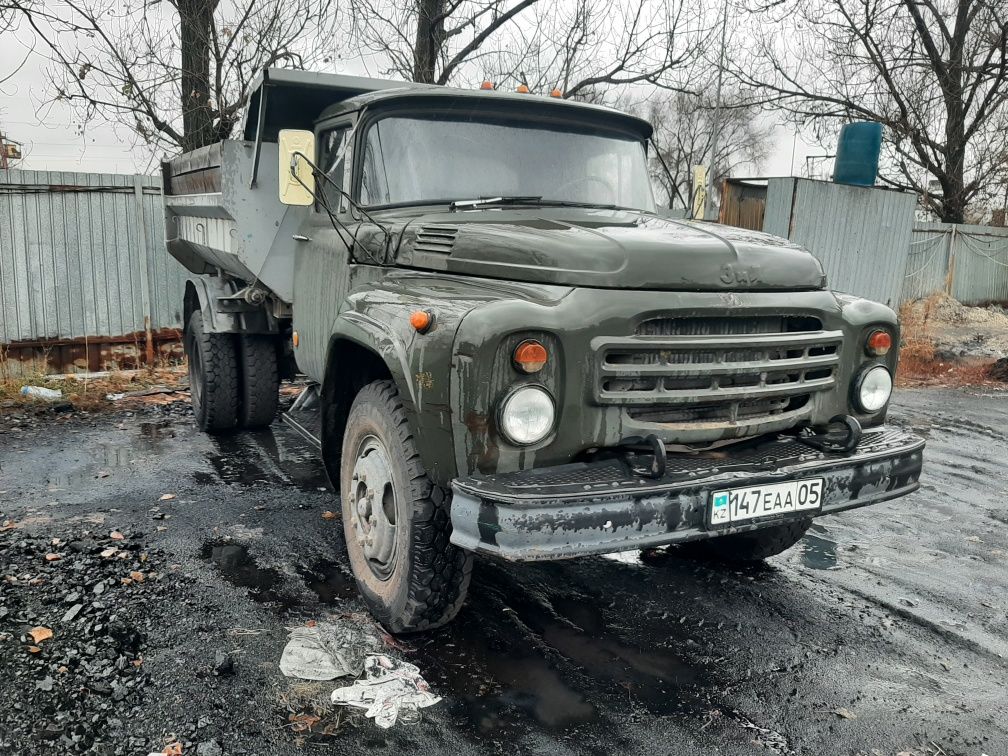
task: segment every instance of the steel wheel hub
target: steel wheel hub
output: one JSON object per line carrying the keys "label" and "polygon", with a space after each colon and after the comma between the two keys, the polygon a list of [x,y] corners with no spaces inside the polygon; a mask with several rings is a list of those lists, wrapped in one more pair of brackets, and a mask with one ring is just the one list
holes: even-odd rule
{"label": "steel wheel hub", "polygon": [[349,492],[351,516],[355,537],[373,573],[381,579],[387,579],[394,569],[396,560],[396,493],[392,478],[390,459],[383,443],[376,436],[368,436],[361,442],[352,475]]}

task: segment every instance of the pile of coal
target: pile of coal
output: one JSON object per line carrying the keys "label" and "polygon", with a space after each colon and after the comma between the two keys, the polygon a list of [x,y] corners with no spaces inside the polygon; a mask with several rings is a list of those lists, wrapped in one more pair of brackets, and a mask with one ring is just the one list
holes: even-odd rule
{"label": "pile of coal", "polygon": [[27,535],[17,523],[6,522],[0,533],[0,672],[5,682],[0,688],[0,753],[24,754],[55,753],[136,754],[149,744],[133,735],[149,679],[144,667],[144,648],[154,620],[147,608],[167,590],[169,581],[162,580],[163,556],[143,551],[141,538],[118,532],[77,532],[67,539]]}

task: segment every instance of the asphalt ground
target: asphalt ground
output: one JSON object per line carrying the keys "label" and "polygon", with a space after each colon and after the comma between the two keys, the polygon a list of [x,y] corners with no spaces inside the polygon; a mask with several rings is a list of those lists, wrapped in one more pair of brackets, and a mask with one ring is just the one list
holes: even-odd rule
{"label": "asphalt ground", "polygon": [[[800,545],[763,565],[742,569],[693,562],[662,550],[521,566],[478,560],[468,601],[455,622],[446,628],[392,643],[387,652],[417,665],[443,702],[422,712],[421,722],[380,730],[360,714],[326,704],[334,683],[305,683],[282,676],[277,665],[290,627],[317,619],[369,623],[349,573],[340,521],[322,515],[340,508],[310,447],[280,422],[263,432],[211,438],[197,432],[185,403],[118,409],[99,414],[4,411],[0,418],[0,525],[0,607],[0,753],[18,755],[75,753],[144,754],[179,740],[186,754],[420,753],[699,754],[1008,754],[1008,538],[1008,393],[923,388],[899,392],[891,419],[929,437],[921,490],[908,498],[818,520]],[[37,644],[28,632],[46,626],[55,634]]]}

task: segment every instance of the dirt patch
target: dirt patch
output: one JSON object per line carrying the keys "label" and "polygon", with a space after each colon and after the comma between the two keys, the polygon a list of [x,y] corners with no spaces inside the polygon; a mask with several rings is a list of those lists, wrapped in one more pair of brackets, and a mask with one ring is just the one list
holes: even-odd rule
{"label": "dirt patch", "polygon": [[[30,375],[0,379],[0,413],[14,409],[69,410],[99,411],[139,404],[161,403],[188,400],[188,380],[185,367],[162,368],[62,376]],[[21,393],[24,386],[35,386],[60,391],[61,398],[51,401],[38,399]]]}
{"label": "dirt patch", "polygon": [[998,361],[1008,356],[1008,313],[999,306],[977,307],[966,306],[943,293],[928,298],[905,303],[900,309],[902,337],[897,383],[901,386],[935,385],[940,386],[981,385],[1003,385],[1002,371],[995,367]]}

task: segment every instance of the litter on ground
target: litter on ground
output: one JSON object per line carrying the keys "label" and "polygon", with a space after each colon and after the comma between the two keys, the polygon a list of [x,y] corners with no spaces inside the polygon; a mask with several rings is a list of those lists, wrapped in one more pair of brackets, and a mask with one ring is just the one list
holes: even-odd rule
{"label": "litter on ground", "polygon": [[281,656],[280,668],[284,675],[309,680],[330,680],[338,677],[359,675],[364,667],[365,657],[381,648],[381,641],[369,627],[348,622],[333,623],[324,621],[291,629],[289,638]]}
{"label": "litter on ground", "polygon": [[373,718],[377,727],[388,729],[398,721],[408,725],[419,721],[419,710],[437,703],[442,699],[433,693],[415,665],[395,659],[383,654],[368,655],[364,663],[364,678],[356,680],[352,685],[335,689],[330,697],[333,703],[364,709],[366,717]]}

